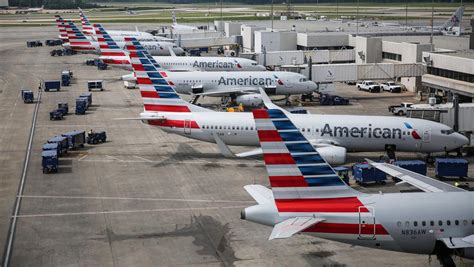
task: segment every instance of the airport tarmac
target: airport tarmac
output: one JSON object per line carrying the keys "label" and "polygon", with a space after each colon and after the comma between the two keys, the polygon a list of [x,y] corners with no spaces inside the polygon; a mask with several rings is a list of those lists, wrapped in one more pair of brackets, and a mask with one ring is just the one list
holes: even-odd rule
{"label": "airport tarmac", "polygon": [[[72,85],[57,92],[42,92],[32,143],[31,156],[26,169],[20,209],[11,251],[11,266],[176,266],[190,265],[213,266],[317,266],[326,265],[372,266],[393,265],[413,266],[428,265],[429,257],[363,248],[301,235],[289,239],[268,241],[271,228],[240,220],[240,209],[256,203],[241,187],[252,183],[269,185],[261,159],[225,159],[219,154],[215,145],[191,140],[164,132],[136,121],[115,120],[116,118],[137,117],[142,110],[142,102],[138,90],[127,90],[117,78],[127,72],[117,69],[99,71],[94,67],[86,66],[84,61],[96,55],[81,55],[58,57],[49,56],[50,47],[26,48],[26,40],[54,38],[57,34],[55,27],[12,28],[2,27],[0,47],[0,178],[0,245],[6,245],[12,211],[21,179],[35,105],[22,103],[20,95],[21,88],[31,88],[38,97],[37,87],[41,79],[58,79],[62,70],[70,69],[75,73]],[[66,157],[60,159],[59,174],[43,174],[41,168],[41,146],[48,138],[74,129],[83,130],[107,130],[108,142],[73,151]],[[307,107],[312,113],[388,114],[387,105],[413,100],[412,94],[398,95],[386,93],[377,94],[359,93],[355,88],[339,86],[338,90],[348,89],[354,98],[353,104],[346,107]],[[67,101],[73,111],[75,98],[86,89],[86,80],[105,80],[105,92],[93,92],[93,105],[85,115],[76,115],[71,112],[61,121],[49,121],[49,113],[60,102]],[[392,183],[384,187],[375,186],[359,189],[372,192],[397,190]],[[380,154],[372,153],[359,153],[350,156],[351,162],[367,157],[377,158]],[[433,256],[431,266],[438,266],[437,259]],[[470,177],[474,177],[471,158]],[[472,261],[463,260],[464,265],[472,265]],[[402,157],[418,157],[404,153]]]}

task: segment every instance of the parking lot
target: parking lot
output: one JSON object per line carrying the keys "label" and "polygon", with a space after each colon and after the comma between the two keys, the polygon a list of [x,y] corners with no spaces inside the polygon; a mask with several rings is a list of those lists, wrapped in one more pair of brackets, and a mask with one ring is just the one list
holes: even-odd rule
{"label": "parking lot", "polygon": [[[114,68],[103,71],[85,65],[85,61],[97,56],[85,55],[54,57],[49,56],[50,47],[26,48],[25,40],[54,38],[57,34],[56,27],[2,27],[0,49],[0,118],[0,175],[1,179],[0,194],[0,245],[5,246],[7,240],[15,199],[22,199],[13,242],[11,264],[17,266],[168,266],[194,265],[217,266],[224,265],[265,266],[340,265],[365,266],[369,264],[378,266],[387,265],[419,266],[428,264],[428,257],[356,247],[326,240],[300,235],[290,239],[268,241],[271,228],[240,220],[240,209],[254,204],[254,200],[243,190],[242,186],[255,183],[269,185],[261,158],[241,159],[222,158],[215,145],[196,141],[169,134],[135,120],[116,120],[135,117],[144,109],[138,90],[125,89],[119,77],[127,72]],[[60,159],[60,168],[58,174],[43,174],[41,166],[41,148],[43,143],[52,136],[75,129],[80,130],[107,130],[108,142],[79,149]],[[393,94],[386,92],[378,94],[360,92],[353,86],[338,84],[336,93],[353,98],[350,106],[331,106],[305,105],[311,113],[390,115],[386,107],[405,101],[415,101],[411,93]],[[30,88],[38,96],[38,85],[42,79],[58,79],[61,71],[71,69],[75,76],[70,87],[64,87],[58,92],[43,92],[39,106],[29,163],[25,159],[35,104],[23,104],[20,95],[21,88]],[[76,115],[70,111],[63,121],[49,121],[49,113],[60,102],[67,101],[73,111],[75,98],[81,93],[87,91],[86,81],[104,79],[105,91],[93,93],[93,104],[85,115]],[[354,187],[366,192],[396,192],[397,188],[390,181],[386,186]],[[359,153],[348,156],[351,162],[360,161],[365,157],[378,158],[382,153]],[[17,196],[24,164],[27,164],[23,193]],[[422,155],[403,153],[401,158],[421,158]],[[474,177],[471,157],[470,177]],[[434,257],[431,266],[439,266]],[[235,147],[235,151],[243,151],[247,149]]]}

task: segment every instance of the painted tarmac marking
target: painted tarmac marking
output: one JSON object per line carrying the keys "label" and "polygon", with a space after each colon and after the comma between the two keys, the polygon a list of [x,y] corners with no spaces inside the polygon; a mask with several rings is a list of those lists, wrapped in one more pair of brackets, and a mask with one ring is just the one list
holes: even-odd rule
{"label": "painted tarmac marking", "polygon": [[193,202],[216,203],[254,203],[254,201],[238,200],[223,200],[201,199],[184,199],[162,198],[154,198],[132,197],[107,197],[85,196],[53,196],[31,195],[22,195],[18,197],[27,198],[40,198],[63,199],[89,199],[112,200],[129,200],[152,201],[165,201],[188,202]]}
{"label": "painted tarmac marking", "polygon": [[157,209],[135,210],[124,210],[106,211],[84,212],[62,213],[36,214],[30,214],[18,215],[14,218],[27,218],[48,217],[52,217],[75,216],[91,215],[114,214],[136,213],[155,212],[164,212],[187,211],[194,211],[209,210],[232,209],[240,209],[248,207],[246,206],[228,206],[224,207],[215,207],[193,208],[175,208]]}

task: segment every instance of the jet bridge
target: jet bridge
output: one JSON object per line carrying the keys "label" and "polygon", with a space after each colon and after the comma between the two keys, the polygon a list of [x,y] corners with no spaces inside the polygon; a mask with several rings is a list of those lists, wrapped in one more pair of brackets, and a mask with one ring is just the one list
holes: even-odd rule
{"label": "jet bridge", "polygon": [[419,77],[427,73],[427,66],[421,63],[381,63],[359,64],[327,64],[311,65],[311,68],[308,64],[296,65],[284,65],[280,67],[280,70],[286,70],[300,73],[306,76],[316,83],[323,83],[340,82],[364,80],[394,80],[405,77]]}

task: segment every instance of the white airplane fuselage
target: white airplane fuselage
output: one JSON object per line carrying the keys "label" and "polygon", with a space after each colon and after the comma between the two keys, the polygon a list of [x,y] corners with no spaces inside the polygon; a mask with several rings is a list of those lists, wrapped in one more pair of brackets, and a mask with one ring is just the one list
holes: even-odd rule
{"label": "white airplane fuselage", "polygon": [[[285,95],[304,94],[313,92],[317,90],[317,85],[313,82],[308,80],[304,75],[291,72],[274,72],[260,71],[258,72],[168,72],[166,78],[177,92],[181,94],[203,94],[220,91],[225,91],[241,89],[241,91],[258,92],[259,87],[264,88],[268,94],[275,95]],[[211,96],[221,96],[218,93]],[[229,95],[229,93],[225,93],[221,95]]]}
{"label": "white airplane fuselage", "polygon": [[[467,144],[467,138],[459,133],[446,134],[446,131],[451,130],[448,126],[430,121],[418,119],[380,116],[328,115],[307,114],[290,114],[289,116],[295,124],[301,130],[303,135],[314,144],[326,144],[344,147],[349,151],[384,151],[388,145],[393,146],[398,151],[432,153],[452,150]],[[166,113],[167,120],[161,123],[157,120],[149,123],[156,125],[165,131],[201,141],[216,143],[214,135],[218,136],[225,144],[239,146],[259,146],[258,138],[255,128],[255,124],[251,113],[243,112],[195,112],[191,113]],[[174,124],[168,124],[171,120]]]}
{"label": "white airplane fuselage", "polygon": [[[252,60],[243,58],[217,57],[206,57],[184,56],[180,57],[158,56],[154,56],[154,58],[164,69],[172,71],[213,71],[211,72],[220,71],[265,71],[265,67]],[[109,62],[113,65],[124,69],[131,70],[130,60],[128,56],[101,56],[100,58],[105,62]],[[130,78],[134,76],[131,74]]]}
{"label": "white airplane fuselage", "polygon": [[[256,205],[245,209],[242,213],[244,219],[269,226],[273,226],[277,223],[296,216],[321,218],[323,221],[303,231],[303,233],[330,240],[356,245],[387,250],[419,254],[433,254],[436,241],[441,238],[462,238],[474,234],[474,194],[470,192],[423,193],[364,194],[351,198],[354,203],[360,203],[352,211],[338,212],[278,212],[274,203]],[[474,258],[474,248],[463,250],[465,258]]]}
{"label": "white airplane fuselage", "polygon": [[[167,42],[155,41],[153,42],[141,42],[142,45],[150,54],[160,56],[169,56],[170,53],[169,49],[171,48],[175,54],[180,55],[184,54],[184,50],[173,43]],[[87,41],[83,43],[78,44],[70,43],[66,43],[62,45],[66,47],[70,47],[75,50],[85,53],[89,53],[98,54],[100,53],[100,47],[99,42],[95,41],[89,36]],[[120,49],[123,49],[125,45],[125,41],[116,41],[116,42]]]}

